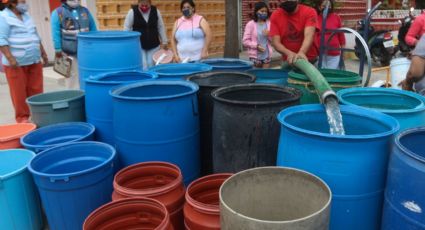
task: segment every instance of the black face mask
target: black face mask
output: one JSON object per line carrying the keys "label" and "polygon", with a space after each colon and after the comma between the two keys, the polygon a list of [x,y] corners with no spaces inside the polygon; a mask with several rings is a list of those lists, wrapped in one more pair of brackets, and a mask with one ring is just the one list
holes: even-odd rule
{"label": "black face mask", "polygon": [[296,10],[298,3],[297,1],[288,1],[281,3],[280,7],[288,13],[292,13]]}

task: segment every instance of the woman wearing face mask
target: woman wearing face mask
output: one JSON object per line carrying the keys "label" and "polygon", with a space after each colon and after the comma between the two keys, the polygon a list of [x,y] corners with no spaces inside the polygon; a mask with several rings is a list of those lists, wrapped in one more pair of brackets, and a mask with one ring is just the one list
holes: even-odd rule
{"label": "woman wearing face mask", "polygon": [[124,30],[129,31],[136,31],[141,32],[142,35],[140,39],[141,41],[143,63],[143,68],[146,69],[154,65],[153,60],[153,54],[160,49],[160,43],[162,49],[168,49],[167,45],[168,41],[166,36],[165,27],[162,17],[159,11],[156,7],[152,5],[150,0],[138,0],[139,4],[132,7],[128,13],[125,19],[124,26]]}
{"label": "woman wearing face mask", "polygon": [[254,9],[254,15],[253,20],[249,21],[246,26],[243,38],[243,44],[248,50],[250,60],[254,63],[257,68],[269,68],[272,54],[272,48],[270,42],[269,32],[270,26],[270,21],[268,20],[270,13],[269,9],[265,2],[256,2]]}
{"label": "woman wearing face mask", "polygon": [[208,49],[211,42],[211,31],[208,23],[205,18],[195,13],[195,3],[191,0],[182,0],[180,6],[183,16],[176,21],[173,28],[173,38],[171,41],[172,49],[174,53],[174,61],[178,63],[185,61],[199,61],[200,59],[204,59],[208,57]]}
{"label": "woman wearing face mask", "polygon": [[81,6],[79,0],[62,0],[62,5],[54,10],[51,16],[51,25],[54,47],[56,54],[56,58],[61,58],[64,54],[72,59],[71,76],[65,80],[66,86],[69,89],[75,89],[79,88],[78,70],[77,49],[77,33],[85,31],[95,31],[97,30],[95,22],[93,17],[87,8]]}
{"label": "woman wearing face mask", "polygon": [[271,23],[270,35],[272,38],[272,43],[275,49],[282,54],[283,61],[288,61],[291,65],[298,59],[304,59],[313,63],[317,60],[318,52],[317,48],[314,44],[315,33],[318,28],[316,11],[312,8],[298,3],[298,0],[283,0],[281,3],[280,8],[274,11],[270,19]]}
{"label": "woman wearing face mask", "polygon": [[43,92],[43,76],[41,59],[46,65],[48,61],[47,55],[42,45],[34,23],[28,12],[28,6],[25,0],[1,0],[6,7],[0,14],[0,50],[3,55],[2,61],[9,87],[12,101],[15,111],[15,118],[16,122],[21,123],[28,122],[30,114],[29,109],[26,103],[26,98]]}
{"label": "woman wearing face mask", "polygon": [[[329,2],[329,11],[326,22],[326,30],[334,30],[338,29],[342,27],[342,23],[341,19],[338,14],[333,12],[334,6],[334,2],[329,0],[322,0],[316,7],[319,14],[318,21],[318,26],[320,30],[322,29],[323,11],[327,3]],[[324,54],[323,59],[322,68],[335,69],[339,69],[341,51],[337,50],[328,50],[326,54]],[[328,42],[331,32],[325,34],[325,41],[329,48],[340,48],[344,47],[346,42],[344,33],[339,33],[335,36]],[[320,37],[321,35],[319,31],[316,35],[316,44],[320,44]],[[320,45],[325,45],[324,43]]]}

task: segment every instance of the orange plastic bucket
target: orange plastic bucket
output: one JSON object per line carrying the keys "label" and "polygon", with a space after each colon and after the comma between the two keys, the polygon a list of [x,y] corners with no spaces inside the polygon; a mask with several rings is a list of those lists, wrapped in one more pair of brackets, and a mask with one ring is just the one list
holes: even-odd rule
{"label": "orange plastic bucket", "polygon": [[8,149],[21,148],[22,146],[20,142],[20,138],[28,133],[32,131],[36,128],[36,125],[31,123],[17,123],[19,124],[1,125],[0,126],[0,150]]}
{"label": "orange plastic bucket", "polygon": [[186,230],[220,230],[220,220],[219,197],[219,192],[221,185],[233,174],[223,173],[221,174],[215,174],[203,177],[196,180],[191,183],[188,188],[185,196],[186,200],[184,207],[184,221]]}
{"label": "orange plastic bucket", "polygon": [[115,176],[113,185],[114,189],[112,200],[114,201],[126,198],[136,198],[145,197],[155,199],[165,205],[170,215],[171,222],[175,230],[180,230],[184,229],[183,218],[183,208],[185,200],[185,188],[183,182],[183,177],[179,168],[175,165],[164,162],[144,162],[127,167],[118,172]]}
{"label": "orange plastic bucket", "polygon": [[83,226],[83,230],[95,230],[132,229],[173,230],[166,207],[163,204],[156,200],[148,198],[129,198],[109,203],[99,208],[89,215],[85,221]]}

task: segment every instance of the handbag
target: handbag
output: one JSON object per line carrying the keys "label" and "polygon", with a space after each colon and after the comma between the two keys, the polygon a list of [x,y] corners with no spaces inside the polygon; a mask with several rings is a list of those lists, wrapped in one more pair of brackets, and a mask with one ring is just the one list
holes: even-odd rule
{"label": "handbag", "polygon": [[64,54],[63,53],[62,57],[58,58],[59,57],[55,57],[53,70],[66,78],[69,78],[71,75],[72,62],[73,62],[72,58]]}

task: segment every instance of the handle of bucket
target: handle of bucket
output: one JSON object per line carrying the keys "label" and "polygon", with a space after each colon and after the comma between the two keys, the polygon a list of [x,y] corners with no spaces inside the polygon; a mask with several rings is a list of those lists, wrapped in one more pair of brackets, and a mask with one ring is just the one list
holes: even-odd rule
{"label": "handle of bucket", "polygon": [[54,183],[58,181],[62,181],[67,182],[71,179],[67,176],[58,176],[56,177],[50,177],[50,182]]}
{"label": "handle of bucket", "polygon": [[193,98],[192,100],[192,108],[193,114],[194,116],[198,116],[199,114],[199,112],[197,104],[195,100]]}
{"label": "handle of bucket", "polygon": [[67,102],[60,102],[56,103],[53,103],[52,106],[53,110],[64,109],[69,107],[69,103]]}

